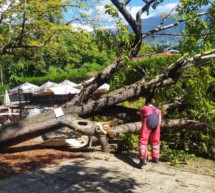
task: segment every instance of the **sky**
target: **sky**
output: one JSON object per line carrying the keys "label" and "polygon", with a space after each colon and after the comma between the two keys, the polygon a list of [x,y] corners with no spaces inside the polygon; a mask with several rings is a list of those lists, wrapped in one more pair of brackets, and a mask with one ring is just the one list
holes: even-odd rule
{"label": "sky", "polygon": [[[79,14],[85,12],[83,13],[89,17],[87,18],[90,18],[95,21],[99,21],[99,23],[103,25],[100,25],[107,28],[115,28],[115,24],[114,20],[110,15],[106,14],[105,13],[105,5],[108,4],[112,4],[110,0],[87,0],[86,3],[88,3],[87,8],[89,9],[85,10],[81,9],[82,8],[76,9],[68,8],[68,11],[64,14],[66,21],[70,21],[73,17],[74,20],[76,16],[76,22],[70,22],[74,29],[79,27],[88,31],[92,31],[93,30],[91,26],[87,23],[83,23],[78,22],[77,18],[79,18]],[[164,0],[164,2],[157,7],[156,10],[151,9],[149,15],[145,14],[147,13],[142,14],[142,19],[156,15],[164,13],[167,13],[176,6],[179,2],[179,0]],[[131,13],[134,18],[135,18],[136,13],[145,5],[143,1],[144,0],[131,0],[127,7],[128,9]],[[0,17],[2,12],[3,11],[8,7],[12,0],[4,0],[5,3],[0,5]],[[19,0],[15,0],[15,2],[19,2]],[[76,1],[72,1],[73,4]],[[124,19],[123,22],[127,22]],[[123,18],[122,15],[121,18]],[[123,1],[125,0],[120,0]]]}
{"label": "sky", "polygon": [[[107,14],[105,14],[105,5],[107,4],[111,4],[111,1],[109,0],[103,0],[102,3],[94,2],[94,0],[87,1],[92,3],[88,10],[83,12],[87,15],[93,18],[94,20],[99,21],[103,24],[104,27],[110,28],[115,27],[114,21],[112,17]],[[142,19],[164,13],[167,13],[173,9],[179,2],[179,0],[164,0],[164,2],[158,6],[156,10],[151,9],[149,15],[145,14],[147,13],[142,14]],[[127,7],[128,9],[131,13],[134,18],[136,14],[139,9],[144,6],[144,4],[142,0],[131,0],[131,1]],[[88,31],[92,31],[92,27],[89,25],[72,22],[72,24],[71,24],[74,28],[79,27]],[[66,20],[68,20],[71,18],[72,14],[71,15],[68,11],[65,15]],[[82,10],[81,10],[79,11],[84,11]]]}
{"label": "sky", "polygon": [[[142,15],[142,17],[143,19],[149,17],[153,16],[154,15],[160,14],[162,12],[167,12],[174,8],[179,2],[179,0],[164,0],[164,2],[157,7],[156,10],[151,9],[150,11],[150,15],[148,16],[145,14]],[[143,3],[143,1],[141,0],[132,0],[130,4],[129,4],[132,15],[135,16],[135,15],[140,8],[142,7]]]}

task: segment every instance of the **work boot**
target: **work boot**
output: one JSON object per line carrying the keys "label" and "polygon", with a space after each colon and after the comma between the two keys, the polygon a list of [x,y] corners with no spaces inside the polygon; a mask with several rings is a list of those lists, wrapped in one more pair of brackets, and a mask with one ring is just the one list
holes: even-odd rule
{"label": "work boot", "polygon": [[141,169],[143,165],[147,165],[147,158],[145,156],[142,160],[141,158],[140,161],[139,165],[140,169]]}
{"label": "work boot", "polygon": [[159,158],[152,158],[152,162],[158,164],[159,162]]}

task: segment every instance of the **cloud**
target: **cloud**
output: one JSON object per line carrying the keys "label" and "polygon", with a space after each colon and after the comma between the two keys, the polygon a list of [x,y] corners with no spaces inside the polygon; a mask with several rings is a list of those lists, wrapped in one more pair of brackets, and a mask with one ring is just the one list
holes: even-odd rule
{"label": "cloud", "polygon": [[111,4],[110,1],[111,0],[106,0],[102,1],[102,3],[96,4],[95,8],[90,10],[91,15],[95,15],[96,18],[103,22],[105,21],[106,22],[113,22],[114,20],[115,19],[111,16],[105,13],[105,9],[106,11],[105,6],[107,4]]}
{"label": "cloud", "polygon": [[158,6],[156,10],[159,12],[165,12],[166,13],[170,11],[175,8],[178,4],[179,3],[168,3],[170,4],[162,5]]}
{"label": "cloud", "polygon": [[94,31],[93,30],[93,28],[92,27],[88,25],[83,25],[78,23],[75,23],[71,24],[71,25],[74,30],[81,30],[79,29],[84,30],[90,32]]}
{"label": "cloud", "polygon": [[[108,28],[111,26],[114,28],[115,21],[113,17],[107,14],[105,14],[105,5],[107,4],[111,4],[110,1],[111,0],[105,0],[101,2],[103,3],[98,4],[100,3],[95,4],[95,6],[87,11],[87,15],[92,18],[93,18],[94,21],[99,21],[97,22],[104,25],[102,26],[107,26]],[[141,17],[143,19],[147,18],[163,13],[167,13],[177,6],[178,3],[168,3],[170,4],[160,5],[155,9],[150,8],[149,15],[146,14],[148,13],[143,13]],[[136,18],[136,13],[143,7],[141,6],[131,6],[127,8],[130,12],[133,18]],[[72,24],[73,27],[77,29],[78,28],[84,29],[88,31],[92,31],[93,30],[92,27],[80,24]],[[122,14],[120,17],[122,18],[124,22],[126,22],[123,17]],[[101,28],[101,25],[97,25],[100,26]]]}
{"label": "cloud", "polygon": [[[129,7],[128,9],[130,12],[133,18],[136,18],[136,15],[138,11],[143,7],[141,6],[131,6],[133,7]],[[143,13],[141,17],[143,19],[149,17],[147,14],[148,13]]]}
{"label": "cloud", "polygon": [[[8,12],[15,6],[19,4],[19,0],[6,0],[4,3],[0,4],[0,17],[4,16],[5,15],[4,14]],[[9,18],[5,18],[3,17],[3,18],[2,22],[9,23],[10,23],[10,19]],[[12,18],[16,18],[17,14],[15,13],[13,13],[12,16]]]}
{"label": "cloud", "polygon": [[[97,4],[94,10],[92,9],[90,10],[90,14],[92,15],[96,13],[97,17],[98,22],[99,20],[105,22],[113,23],[114,22],[114,18],[107,14],[105,14],[105,4],[110,4],[110,2],[109,0],[105,0],[101,3],[103,4]],[[165,13],[167,13],[177,6],[178,3],[169,3],[164,5],[160,5],[155,9],[150,8],[149,15],[146,14],[148,13],[143,13],[141,16],[142,19],[148,18],[158,14]],[[143,7],[141,6],[131,6],[127,8],[130,12],[133,18],[136,18],[136,13]],[[121,14],[121,18],[124,19],[122,15]]]}
{"label": "cloud", "polygon": [[4,3],[0,4],[0,14],[4,12],[8,9],[9,9],[9,6],[12,5],[10,4],[14,2],[11,0],[6,0]]}
{"label": "cloud", "polygon": [[[165,13],[167,13],[176,7],[178,3],[168,3],[170,4],[160,5],[155,9],[150,8],[149,13],[149,15],[146,14],[148,13],[143,13],[141,17],[143,19],[151,17],[155,15],[160,14],[164,12]],[[132,16],[135,18],[136,18],[136,15],[138,11],[143,7],[141,6],[133,6],[129,8],[129,12],[130,11]]]}

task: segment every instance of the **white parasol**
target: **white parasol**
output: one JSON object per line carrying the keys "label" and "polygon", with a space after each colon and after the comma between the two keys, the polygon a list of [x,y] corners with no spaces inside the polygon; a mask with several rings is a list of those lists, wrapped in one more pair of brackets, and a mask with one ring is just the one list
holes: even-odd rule
{"label": "white parasol", "polygon": [[59,85],[63,85],[68,86],[76,87],[78,84],[75,83],[70,81],[71,80],[64,80],[63,82],[59,83]]}
{"label": "white parasol", "polygon": [[65,83],[70,84],[73,82],[69,83],[68,81],[61,84],[62,83],[58,84],[53,82],[51,82],[50,81],[46,83],[41,86],[40,87],[35,93],[32,94],[37,95],[48,95],[52,94],[59,95],[76,94],[80,92],[80,90],[75,88],[74,87],[70,85],[65,85],[67,84]]}
{"label": "white parasol", "polygon": [[13,88],[14,89],[9,90],[9,93],[16,94],[20,93],[19,92],[20,89],[22,92],[23,93],[32,93],[36,91],[39,87],[39,86],[26,82],[18,86]]}
{"label": "white parasol", "polygon": [[106,83],[102,85],[96,90],[104,90],[109,91],[110,87],[110,85]]}
{"label": "white parasol", "polygon": [[[94,93],[105,93],[109,91],[110,87],[110,85],[106,83],[105,83],[98,88],[96,90]],[[91,78],[89,79],[83,83],[88,83],[92,82],[95,78]]]}
{"label": "white parasol", "polygon": [[34,95],[42,95],[40,96],[45,95],[49,95],[53,93],[53,91],[49,89],[52,87],[54,87],[59,86],[57,85],[59,84],[49,81],[45,83],[38,88],[33,94]]}
{"label": "white parasol", "polygon": [[8,91],[6,89],[4,97],[4,106],[7,107],[11,105],[11,103]]}
{"label": "white parasol", "polygon": [[50,90],[56,95],[60,95],[75,94],[80,93],[80,90],[68,85],[59,85],[55,87],[50,87],[49,90]]}

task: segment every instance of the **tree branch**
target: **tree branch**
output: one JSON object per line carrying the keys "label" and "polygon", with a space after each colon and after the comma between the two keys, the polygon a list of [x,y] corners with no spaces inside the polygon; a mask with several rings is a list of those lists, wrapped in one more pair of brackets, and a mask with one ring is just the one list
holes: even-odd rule
{"label": "tree branch", "polygon": [[[144,78],[137,82],[114,91],[102,96],[100,99],[94,101],[90,101],[86,103],[74,106],[73,102],[69,102],[63,106],[63,107],[67,109],[67,111],[71,113],[75,113],[80,115],[84,115],[90,113],[98,111],[109,106],[112,106],[119,103],[130,99],[134,97],[143,96],[148,96],[149,92],[153,89],[169,86],[173,84],[177,81],[184,70],[194,65],[200,61],[208,60],[208,58],[213,57],[215,57],[215,50],[211,50],[213,51],[202,53],[203,54],[198,54],[190,58],[184,58],[187,56],[184,56],[179,59],[174,63],[170,65],[166,72],[160,75],[149,81],[146,81]],[[72,109],[69,108],[72,106]]]}
{"label": "tree branch", "polygon": [[125,65],[124,64],[121,59],[118,59],[118,60],[114,62],[110,65],[104,70],[100,73],[98,75],[90,84],[83,88],[79,94],[75,96],[71,102],[71,104],[80,104],[84,102],[89,98],[90,94],[94,92],[97,88],[109,80],[115,72],[116,72],[121,68]]}
{"label": "tree branch", "polygon": [[132,1],[130,0],[125,0],[124,4],[127,5]]}
{"label": "tree branch", "polygon": [[23,45],[22,46],[21,41],[20,39],[20,43],[16,45],[12,44],[9,44],[5,46],[0,46],[0,55],[9,54],[7,53],[12,53],[12,50],[17,49],[23,49],[36,48],[40,48],[44,46],[50,42],[56,34],[57,33],[59,32],[57,31],[56,31],[48,37],[43,43],[44,44],[42,44],[35,46],[27,45]]}
{"label": "tree branch", "polygon": [[138,27],[136,22],[133,18],[132,16],[126,8],[125,4],[122,3],[118,0],[111,0],[111,1],[120,12],[129,24],[136,35],[137,32],[138,34]]}
{"label": "tree branch", "polygon": [[[165,31],[164,30],[180,25],[179,24],[186,21],[184,19],[180,19],[174,23],[161,27],[163,26],[159,25],[155,28],[151,30],[146,33],[142,34],[142,38],[145,38],[151,35],[155,35],[153,34],[157,33],[161,31]],[[208,12],[204,12],[199,14],[198,13],[198,17],[208,14]]]}
{"label": "tree branch", "polygon": [[142,13],[146,11],[150,8],[151,4],[155,2],[157,0],[152,0],[148,1],[143,1],[147,4],[139,10],[136,15],[136,21],[139,23],[141,23],[141,17]]}
{"label": "tree branch", "polygon": [[123,120],[127,122],[132,122],[139,121],[140,119],[139,110],[126,107],[118,105],[116,105],[108,107],[103,110],[102,110],[92,113],[82,116],[84,118],[89,118],[95,116],[104,116],[114,118],[121,120]]}
{"label": "tree branch", "polygon": [[[187,120],[179,119],[171,120],[165,119],[167,120],[162,120],[161,127],[161,132],[162,130],[171,129],[180,129],[197,130],[206,130],[207,126],[207,124],[205,123],[191,120]],[[135,133],[139,133],[141,128],[142,124],[141,122],[137,122],[133,123],[125,124],[121,125],[112,127],[110,130],[114,135],[115,137],[119,135],[121,133],[130,133],[128,132]]]}
{"label": "tree branch", "polygon": [[211,35],[215,35],[215,33],[207,33],[193,34],[179,34],[165,33],[161,33],[157,34],[153,34],[153,36],[179,36],[184,37],[199,36],[204,36]]}
{"label": "tree branch", "polygon": [[22,26],[21,33],[19,39],[18,46],[21,46],[22,44],[23,39],[25,31],[25,22],[27,21],[26,16],[26,1],[24,1],[24,8],[23,12],[24,10],[22,21]]}

